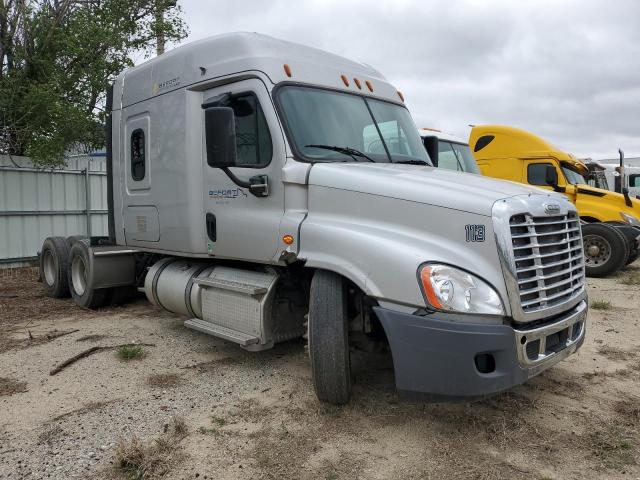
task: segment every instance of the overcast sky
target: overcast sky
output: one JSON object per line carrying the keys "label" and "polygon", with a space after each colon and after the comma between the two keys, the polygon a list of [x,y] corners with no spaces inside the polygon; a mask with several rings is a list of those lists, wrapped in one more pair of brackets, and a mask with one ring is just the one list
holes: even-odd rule
{"label": "overcast sky", "polygon": [[231,31],[253,31],[323,49],[375,67],[402,92],[418,126],[436,128],[468,138],[469,124],[499,123],[531,130],[568,152],[593,158],[614,157],[619,146],[630,156],[640,156],[640,0],[557,0],[553,1],[425,0],[317,0],[180,0],[190,31],[188,41]]}

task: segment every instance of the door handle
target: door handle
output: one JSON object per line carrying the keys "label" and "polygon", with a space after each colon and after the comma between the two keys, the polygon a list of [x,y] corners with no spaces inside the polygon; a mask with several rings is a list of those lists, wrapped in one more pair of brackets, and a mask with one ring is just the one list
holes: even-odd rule
{"label": "door handle", "polygon": [[269,184],[267,175],[257,175],[249,179],[249,190],[254,196],[261,197],[265,197],[269,195]]}
{"label": "door handle", "polygon": [[207,235],[212,242],[216,242],[217,235],[216,228],[216,219],[215,215],[211,213],[206,213],[206,227]]}

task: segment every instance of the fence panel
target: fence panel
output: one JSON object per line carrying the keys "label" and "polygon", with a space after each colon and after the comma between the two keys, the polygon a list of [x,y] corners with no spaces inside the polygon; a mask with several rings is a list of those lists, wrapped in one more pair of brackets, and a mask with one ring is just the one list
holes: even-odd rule
{"label": "fence panel", "polygon": [[[92,235],[107,235],[107,201],[106,162],[102,153],[92,155],[74,155],[68,159],[65,167],[58,169],[38,169],[25,157],[9,157],[0,155],[0,267],[27,265],[35,259],[44,239],[49,236],[87,235],[87,218],[90,219],[90,231]],[[87,164],[89,169],[89,216],[87,216]]]}

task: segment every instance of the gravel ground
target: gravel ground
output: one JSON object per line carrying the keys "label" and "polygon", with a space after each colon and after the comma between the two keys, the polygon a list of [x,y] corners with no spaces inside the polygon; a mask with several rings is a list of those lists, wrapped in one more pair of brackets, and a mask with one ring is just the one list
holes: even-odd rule
{"label": "gravel ground", "polygon": [[[406,403],[397,399],[389,358],[376,356],[358,358],[353,401],[343,408],[325,406],[316,401],[310,381],[310,370],[302,341],[288,342],[266,352],[248,353],[234,345],[184,328],[181,319],[152,307],[143,299],[125,307],[89,312],[73,306],[70,300],[47,299],[30,271],[0,277],[0,478],[136,478],[135,465],[143,465],[147,478],[276,479],[497,478],[532,479],[597,478],[640,478],[640,329],[640,268],[632,266],[616,278],[589,280],[590,300],[602,300],[604,310],[590,310],[587,342],[576,355],[512,391],[477,403],[432,405]],[[68,358],[94,346],[108,347],[131,343],[146,343],[142,358],[122,361],[114,348],[102,350],[51,376],[50,370]]]}

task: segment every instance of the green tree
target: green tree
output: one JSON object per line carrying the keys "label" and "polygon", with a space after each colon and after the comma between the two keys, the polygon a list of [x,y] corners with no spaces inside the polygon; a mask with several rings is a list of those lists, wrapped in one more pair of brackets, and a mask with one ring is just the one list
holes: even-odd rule
{"label": "green tree", "polygon": [[164,42],[175,42],[185,37],[187,33],[180,8],[174,0],[0,0],[0,153],[31,156],[36,163],[49,166],[61,164],[65,151],[101,148],[105,142],[103,126],[105,116],[104,105],[107,87],[122,70],[133,65],[132,56],[142,54],[146,56],[164,48]]}

